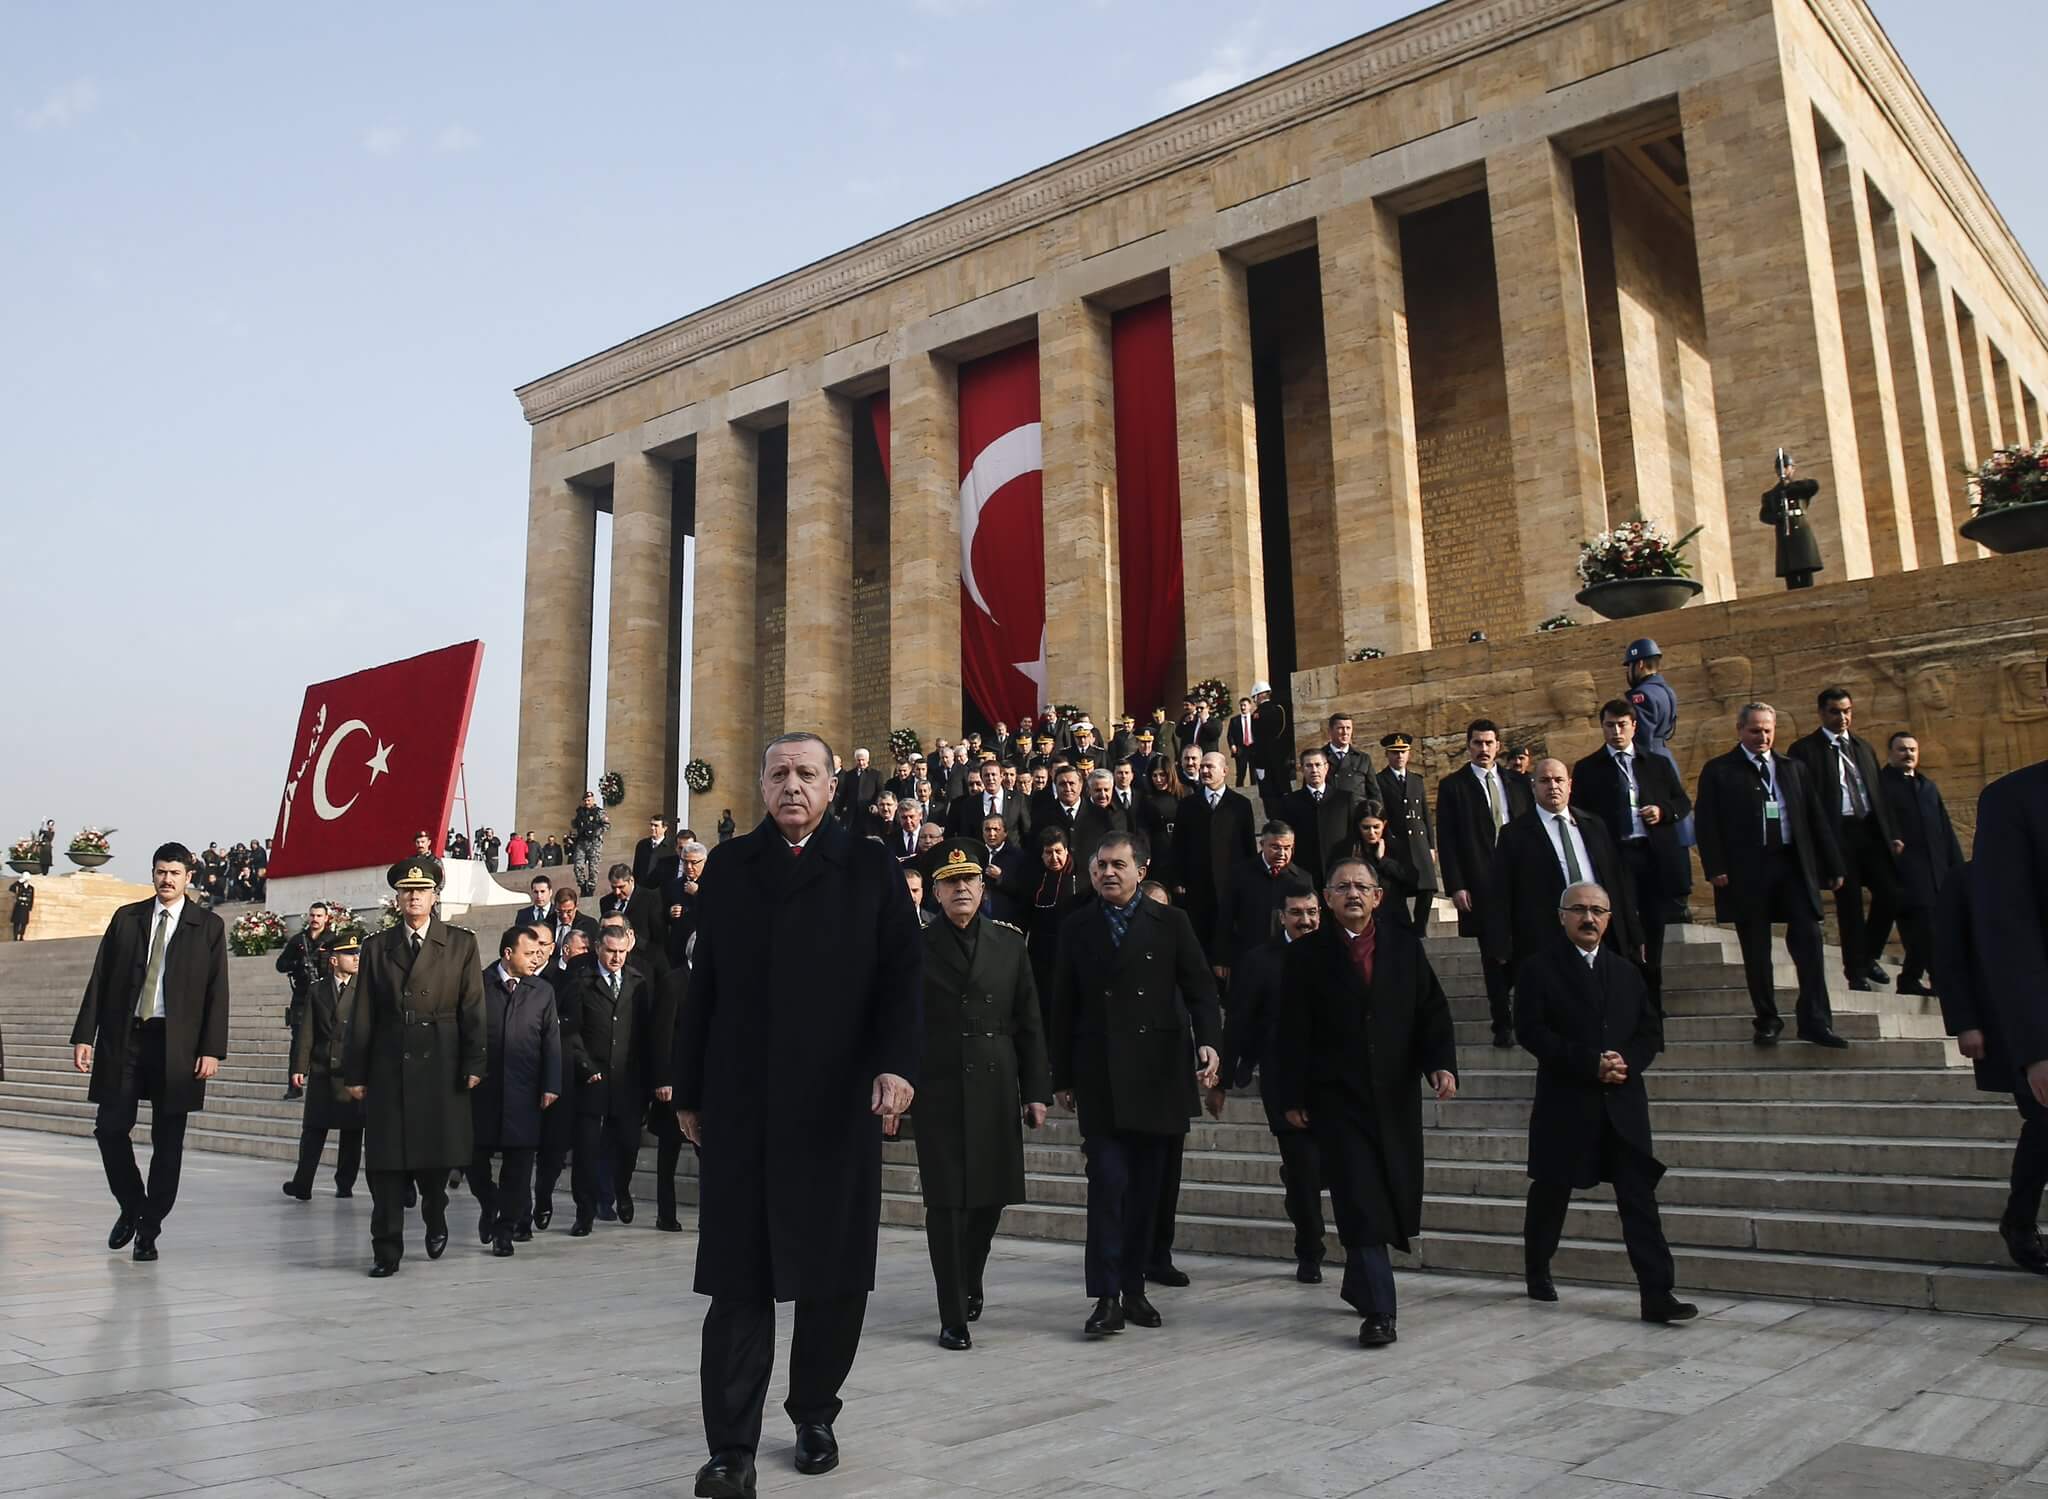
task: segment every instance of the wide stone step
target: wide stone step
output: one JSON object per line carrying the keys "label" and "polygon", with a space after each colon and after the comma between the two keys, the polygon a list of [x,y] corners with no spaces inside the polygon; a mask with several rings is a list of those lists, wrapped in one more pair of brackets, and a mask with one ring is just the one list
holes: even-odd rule
{"label": "wide stone step", "polygon": [[[1835,1031],[1851,1042],[1896,1039],[1927,1040],[1938,1048],[1945,1037],[1940,1017],[1845,1011],[1835,1015]],[[1666,1019],[1664,1037],[1667,1047],[1688,1043],[1730,1043],[1753,1047],[1753,1017],[1746,1013],[1717,1016],[1671,1016]],[[1455,1021],[1455,1038],[1461,1050],[1490,1045],[1491,1024],[1485,1019]],[[1790,1021],[1782,1045],[1793,1044]]]}
{"label": "wide stone step", "polygon": [[[2018,1116],[2009,1104],[1929,1104],[1906,1106],[1879,1103],[1745,1102],[1697,1103],[1659,1101],[1653,1097],[1650,1108],[1654,1134],[1690,1132],[1798,1136],[1827,1135],[1935,1137],[1956,1140],[2012,1141],[2018,1135]],[[1425,1124],[1442,1127],[1495,1129],[1527,1126],[1528,1106],[1516,1101],[1456,1101],[1424,1103]]]}
{"label": "wide stone step", "polygon": [[[1708,1170],[1784,1171],[1794,1173],[1860,1173],[1938,1176],[1969,1180],[2008,1178],[2013,1147],[2010,1142],[1917,1138],[1711,1134],[1659,1131],[1656,1136],[1657,1155],[1669,1167]],[[1527,1129],[1428,1131],[1423,1138],[1425,1159],[1526,1163]]]}
{"label": "wide stone step", "polygon": [[[1653,1097],[1666,1101],[1734,1101],[1930,1103],[1970,1103],[1988,1097],[1976,1091],[1973,1073],[1965,1068],[1891,1066],[1802,1068],[1787,1066],[1746,1069],[1715,1065],[1696,1065],[1711,1056],[1712,1048],[1668,1050],[1646,1076]],[[1460,1097],[1475,1100],[1533,1099],[1538,1074],[1533,1067],[1503,1067],[1490,1070],[1462,1070],[1459,1074]]]}

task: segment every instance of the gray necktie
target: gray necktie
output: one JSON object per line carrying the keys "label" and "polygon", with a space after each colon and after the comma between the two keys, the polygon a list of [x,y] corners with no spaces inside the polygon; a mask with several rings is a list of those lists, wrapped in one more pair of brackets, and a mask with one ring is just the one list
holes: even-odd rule
{"label": "gray necktie", "polygon": [[1505,819],[1497,783],[1493,772],[1489,770],[1484,775],[1486,793],[1494,827],[1496,831],[1503,825]]}
{"label": "gray necktie", "polygon": [[140,992],[137,999],[134,1013],[138,1019],[147,1020],[153,1017],[154,997],[162,975],[167,944],[169,911],[159,906],[157,918]]}
{"label": "gray necktie", "polygon": [[1858,818],[1866,817],[1870,810],[1858,770],[1851,755],[1848,737],[1844,737],[1836,742],[1842,781],[1847,789],[1852,815]]}

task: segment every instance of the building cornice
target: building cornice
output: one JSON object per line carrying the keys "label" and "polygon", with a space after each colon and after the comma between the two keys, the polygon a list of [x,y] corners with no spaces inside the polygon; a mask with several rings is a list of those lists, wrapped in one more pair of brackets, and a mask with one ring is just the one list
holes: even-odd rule
{"label": "building cornice", "polygon": [[923,269],[1366,98],[1395,88],[1619,0],[1450,0],[891,230],[521,386],[516,391],[529,423],[542,420]]}

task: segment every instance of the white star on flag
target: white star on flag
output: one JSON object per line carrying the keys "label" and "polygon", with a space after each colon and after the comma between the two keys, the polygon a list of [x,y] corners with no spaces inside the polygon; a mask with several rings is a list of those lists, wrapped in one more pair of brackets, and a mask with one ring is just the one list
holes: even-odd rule
{"label": "white star on flag", "polygon": [[389,774],[388,755],[396,745],[387,745],[378,738],[376,750],[371,759],[364,763],[371,773],[370,783],[372,786],[380,774]]}

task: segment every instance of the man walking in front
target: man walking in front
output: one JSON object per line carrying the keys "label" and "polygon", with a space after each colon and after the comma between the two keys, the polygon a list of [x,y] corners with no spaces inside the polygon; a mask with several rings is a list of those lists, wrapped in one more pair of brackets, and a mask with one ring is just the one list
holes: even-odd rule
{"label": "man walking in front", "polygon": [[[155,1261],[160,1228],[176,1202],[188,1113],[204,1108],[204,1081],[215,1076],[226,1051],[230,1025],[225,927],[219,918],[185,897],[195,861],[182,843],[159,846],[151,860],[155,897],[117,910],[103,936],[72,1033],[74,1068],[91,1076],[87,1098],[99,1106],[93,1130],[120,1214],[107,1242],[113,1251],[133,1242],[135,1261]],[[152,1103],[150,1172],[146,1186],[134,1158],[130,1135],[143,1099]]]}
{"label": "man walking in front", "polygon": [[690,991],[677,1027],[675,1105],[686,1136],[700,1149],[697,1293],[711,1297],[701,1337],[702,1402],[710,1460],[697,1472],[694,1492],[705,1499],[735,1499],[755,1493],[755,1459],[774,1351],[775,1302],[796,1302],[787,1412],[796,1426],[796,1467],[803,1473],[825,1473],[838,1465],[839,1391],[854,1361],[876,1264],[882,1132],[910,1107],[923,1039],[920,928],[891,850],[858,838],[825,818],[834,787],[830,747],[814,733],[781,734],[766,746],[760,786],[768,816],[750,833],[714,849],[705,870]]}

